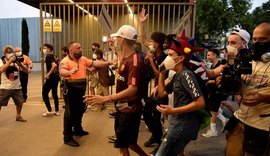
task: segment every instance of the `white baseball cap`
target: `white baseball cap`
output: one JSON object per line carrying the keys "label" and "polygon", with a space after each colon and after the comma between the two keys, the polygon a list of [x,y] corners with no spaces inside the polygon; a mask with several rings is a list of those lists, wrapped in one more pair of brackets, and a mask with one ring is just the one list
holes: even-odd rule
{"label": "white baseball cap", "polygon": [[137,40],[137,35],[138,37],[137,32],[137,30],[133,27],[129,25],[125,25],[121,26],[117,32],[113,34],[109,35],[112,37],[120,37],[125,38],[131,40]]}
{"label": "white baseball cap", "polygon": [[234,29],[231,34],[235,34],[239,35],[242,39],[246,41],[247,45],[249,43],[250,39],[250,35],[246,30],[242,29]]}

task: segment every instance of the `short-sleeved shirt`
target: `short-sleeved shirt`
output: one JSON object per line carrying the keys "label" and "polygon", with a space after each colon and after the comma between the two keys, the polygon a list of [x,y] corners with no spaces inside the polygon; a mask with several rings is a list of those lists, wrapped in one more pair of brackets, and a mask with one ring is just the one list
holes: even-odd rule
{"label": "short-sleeved shirt", "polygon": [[[164,51],[162,51],[159,56],[154,58],[154,62],[157,68],[158,68],[159,65],[166,59],[167,55]],[[157,86],[158,82],[158,76],[156,77],[154,76],[154,72],[150,62],[148,60],[146,63],[146,68],[148,71],[149,72],[150,72],[152,76],[151,75],[152,79],[154,77],[155,82],[154,85]],[[167,78],[168,74],[168,72],[165,77]]]}
{"label": "short-sleeved shirt", "polygon": [[[17,64],[15,63],[11,63],[9,67],[7,68],[5,72],[1,73],[1,80],[0,89],[21,89],[21,85],[19,77],[19,68]],[[4,63],[1,58],[0,61],[0,66],[1,68],[4,64]],[[6,60],[5,60],[6,62],[8,61]]]}
{"label": "short-sleeved shirt", "polygon": [[[195,75],[193,72],[187,69],[185,69],[180,73],[176,73],[173,78],[171,82],[166,85],[165,90],[166,92],[170,94],[170,93],[174,92],[174,100],[173,107],[175,108],[180,107],[186,105],[190,103],[195,99],[203,95]],[[194,112],[175,114],[171,116],[169,126],[169,132],[172,136],[179,137],[180,137],[182,133],[189,134],[190,139],[196,139],[199,128],[198,114],[195,110]]]}
{"label": "short-sleeved shirt", "polygon": [[[252,74],[250,75],[246,75],[246,79],[245,77],[244,82],[243,99],[246,95],[245,93],[255,92],[258,91],[258,93],[265,94],[269,94],[270,92],[270,62],[266,63],[261,62],[257,61],[253,61],[252,64],[253,69],[252,70]],[[241,104],[240,103],[240,107],[238,110],[234,112],[234,114],[239,120],[247,125],[248,125],[255,128],[267,131],[269,131],[270,123],[270,117],[260,117],[260,115],[269,114],[270,112],[270,103],[268,103],[264,102],[254,106],[248,106]]]}
{"label": "short-sleeved shirt", "polygon": [[25,64],[27,68],[32,68],[33,66],[33,64],[31,60],[27,55],[23,55],[24,61],[23,62],[24,66]]}
{"label": "short-sleeved shirt", "polygon": [[[47,73],[51,70],[52,66],[53,61],[54,62],[57,63],[56,60],[56,59],[55,55],[51,54],[47,54],[46,57],[45,61],[46,65]],[[59,73],[54,71],[50,76],[50,78],[59,78]],[[56,71],[59,69],[55,69]]]}
{"label": "short-sleeved shirt", "polygon": [[71,76],[67,77],[64,78],[67,79],[85,79],[86,77],[86,73],[87,67],[91,66],[93,62],[93,61],[83,56],[77,61],[73,60],[68,56],[67,56],[61,60],[60,65],[60,69],[63,68],[70,71],[71,70],[75,68],[76,68],[80,69]]}
{"label": "short-sleeved shirt", "polygon": [[[217,94],[215,93],[219,90],[218,89],[216,85],[216,83],[207,83],[207,87],[208,93],[212,95],[215,94]],[[213,64],[210,69],[214,69],[220,66],[221,65],[220,62],[216,63],[215,65]],[[214,80],[217,78],[215,77],[211,78],[208,80]],[[217,95],[219,96],[222,94]]]}
{"label": "short-sleeved shirt", "polygon": [[[101,68],[97,68],[98,75],[99,79],[99,83],[103,86],[105,87],[110,86],[109,71],[109,67],[105,67]],[[99,61],[106,61],[103,59],[101,60]]]}
{"label": "short-sleeved shirt", "polygon": [[[140,93],[140,87],[141,89],[143,85],[141,84],[143,83],[141,78],[143,73],[143,60],[140,58],[136,52],[128,57],[123,59],[120,63],[118,70],[117,81],[116,89],[116,93],[118,93],[128,88],[129,85],[133,85],[138,87],[137,94],[133,98],[128,101],[128,104],[131,108],[130,112],[136,112],[141,110],[142,109],[142,105],[141,101],[143,94],[144,93]],[[127,102],[125,101],[119,101],[122,102]]]}

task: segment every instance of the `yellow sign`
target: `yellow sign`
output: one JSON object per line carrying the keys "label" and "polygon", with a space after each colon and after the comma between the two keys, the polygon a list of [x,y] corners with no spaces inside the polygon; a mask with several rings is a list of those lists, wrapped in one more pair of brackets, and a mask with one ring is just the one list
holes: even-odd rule
{"label": "yellow sign", "polygon": [[52,30],[52,20],[50,19],[44,19],[43,22],[43,26],[44,32],[51,32]]}
{"label": "yellow sign", "polygon": [[53,32],[62,32],[62,20],[60,19],[53,19]]}

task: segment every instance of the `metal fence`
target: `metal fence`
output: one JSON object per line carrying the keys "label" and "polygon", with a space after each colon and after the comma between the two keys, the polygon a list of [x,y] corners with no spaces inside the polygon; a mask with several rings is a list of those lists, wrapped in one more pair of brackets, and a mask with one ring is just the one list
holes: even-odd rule
{"label": "metal fence", "polygon": [[[121,2],[88,2],[84,3],[40,3],[40,44],[49,43],[53,45],[55,50],[61,58],[60,50],[62,46],[66,45],[72,41],[76,41],[80,42],[84,51],[84,55],[88,57],[91,56],[91,45],[93,42],[97,42],[101,43],[101,47],[105,52],[105,58],[110,61],[114,56],[107,49],[108,47],[106,42],[102,42],[102,37],[108,35],[103,29],[98,19],[102,8],[105,7],[112,20],[112,32],[116,32],[121,25],[128,24],[134,26],[140,33],[139,24],[139,20],[138,16],[140,11],[145,8],[148,14],[149,14],[145,29],[147,33],[147,38],[149,39],[152,32],[157,31],[165,32],[166,34],[173,33],[179,34],[185,27],[187,36],[193,37],[194,33],[195,9],[194,4],[186,3],[172,3],[168,2],[160,3],[138,2],[127,3]],[[62,32],[44,32],[44,19],[49,20],[58,19],[62,19]],[[44,65],[41,66],[42,73],[44,73]],[[50,13],[46,15],[44,12]]]}
{"label": "metal fence", "polygon": [[[75,40],[81,43],[83,47],[86,56],[89,56],[89,51],[93,42],[97,42],[101,43],[103,50],[108,46],[102,42],[102,37],[106,35],[101,26],[98,19],[102,6],[106,8],[113,21],[112,32],[117,31],[120,26],[124,24],[129,24],[135,27],[139,31],[138,15],[142,8],[146,9],[149,16],[146,26],[147,37],[150,38],[151,33],[155,31],[160,31],[167,34],[172,33],[179,33],[185,27],[188,36],[193,36],[194,32],[193,25],[193,15],[194,5],[189,3],[129,3],[127,8],[127,3],[99,3],[97,2],[93,3],[90,2],[86,3],[40,3],[40,24],[41,44],[48,43],[52,44],[57,51],[60,52],[61,47],[68,44],[70,42]],[[44,32],[43,25],[43,19],[62,19],[62,32]],[[49,15],[45,13],[41,11],[49,12]]]}

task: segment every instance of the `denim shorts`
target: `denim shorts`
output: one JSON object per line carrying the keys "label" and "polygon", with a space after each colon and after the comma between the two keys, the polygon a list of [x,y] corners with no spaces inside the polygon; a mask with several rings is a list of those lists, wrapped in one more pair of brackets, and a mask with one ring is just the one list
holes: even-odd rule
{"label": "denim shorts", "polygon": [[178,138],[174,136],[174,137],[167,135],[163,140],[163,141],[160,146],[158,150],[158,151],[155,156],[178,156],[179,152],[184,150],[184,149],[189,142],[191,141],[190,138],[185,137],[185,136]]}
{"label": "denim shorts", "polygon": [[23,100],[22,90],[20,89],[0,89],[0,106],[7,106],[10,98],[12,98],[16,106],[20,106],[24,104],[23,103],[24,98]]}

